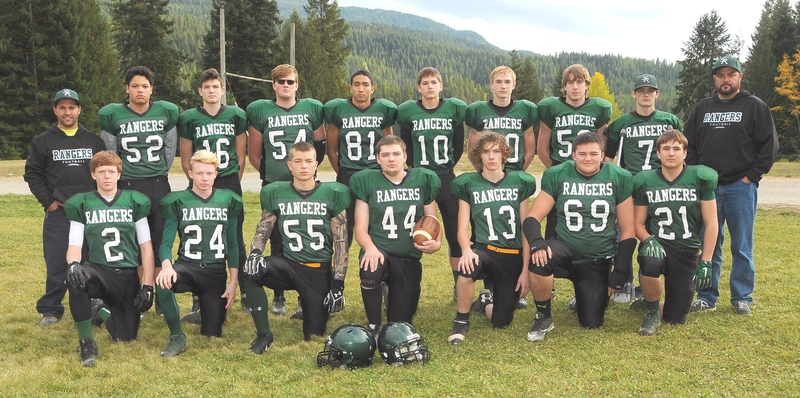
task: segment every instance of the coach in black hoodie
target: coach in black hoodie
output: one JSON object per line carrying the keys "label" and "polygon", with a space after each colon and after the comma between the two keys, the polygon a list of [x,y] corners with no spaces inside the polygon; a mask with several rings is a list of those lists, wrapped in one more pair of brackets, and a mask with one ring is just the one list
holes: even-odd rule
{"label": "coach in black hoodie", "polygon": [[58,121],[33,140],[30,153],[25,166],[24,180],[28,183],[30,190],[45,209],[45,216],[43,226],[43,245],[47,276],[45,284],[45,293],[37,302],[37,310],[43,317],[39,325],[48,326],[58,322],[65,311],[62,302],[67,290],[65,283],[67,271],[66,253],[68,245],[69,225],[63,209],[63,203],[74,194],[95,190],[95,184],[91,176],[89,163],[94,153],[105,149],[105,145],[101,138],[78,123],[81,108],[78,94],[70,89],[58,90],[55,96],[53,109]]}
{"label": "coach in black hoodie", "polygon": [[755,279],[755,267],[753,259],[754,226],[757,203],[757,187],[762,175],[767,173],[775,162],[778,150],[777,133],[769,107],[759,98],[740,88],[743,75],[739,61],[731,56],[718,58],[712,70],[716,90],[710,98],[703,99],[694,108],[685,126],[685,134],[688,140],[687,164],[704,164],[718,171],[719,185],[715,193],[717,204],[719,232],[716,246],[712,258],[712,287],[698,291],[697,299],[692,303],[691,311],[715,310],[718,297],[725,223],[727,222],[731,241],[732,263],[730,274],[731,302],[736,313],[750,316]]}

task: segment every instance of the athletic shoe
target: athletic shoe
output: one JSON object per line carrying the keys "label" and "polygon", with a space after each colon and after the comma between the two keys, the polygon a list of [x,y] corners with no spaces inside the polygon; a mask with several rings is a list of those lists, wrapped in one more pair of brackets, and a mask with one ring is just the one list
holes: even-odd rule
{"label": "athletic shoe", "polygon": [[183,322],[200,325],[201,321],[201,317],[199,300],[200,299],[193,295],[193,305],[191,311],[181,318],[180,322]]}
{"label": "athletic shoe", "polygon": [[381,285],[383,304],[384,312],[388,312],[388,300],[389,288],[386,282],[382,282]]}
{"label": "athletic shoe", "polygon": [[644,319],[642,325],[639,330],[639,335],[644,336],[651,336],[655,334],[657,329],[661,323],[661,314],[657,311],[646,311]]}
{"label": "athletic shoe", "polygon": [[258,333],[256,339],[252,342],[250,348],[246,351],[249,353],[260,355],[264,353],[273,344],[274,338],[273,334],[262,335]]}
{"label": "athletic shoe", "polygon": [[548,332],[554,329],[554,324],[552,318],[545,318],[541,312],[537,312],[536,316],[535,321],[532,326],[526,337],[527,340],[531,342],[539,341],[543,340]]}
{"label": "athletic shoe", "polygon": [[555,286],[555,281],[554,279],[553,285],[551,289],[551,300],[555,298],[557,294],[556,285]]}
{"label": "athletic shoe", "polygon": [[182,333],[178,335],[170,335],[167,345],[164,351],[160,352],[163,358],[174,357],[186,351],[187,348],[186,335]]}
{"label": "athletic shoe", "polygon": [[632,309],[637,310],[646,311],[646,308],[645,303],[643,297],[639,297],[634,300],[631,303],[629,308]]}
{"label": "athletic shoe", "polygon": [[737,314],[751,316],[752,314],[751,308],[749,303],[745,301],[739,301],[734,305],[734,309]]}
{"label": "athletic shoe", "polygon": [[516,309],[523,309],[527,308],[528,304],[528,303],[525,297],[520,297],[516,305]]}
{"label": "athletic shoe", "polygon": [[96,327],[101,328],[103,327],[104,323],[103,319],[99,317],[99,311],[104,308],[107,308],[106,304],[100,299],[93,298],[91,301],[92,314],[91,319],[91,324]]}
{"label": "athletic shoe", "polygon": [[93,366],[95,363],[99,355],[99,351],[97,346],[95,340],[91,338],[85,338],[79,340],[79,349],[81,360],[82,365],[86,367]]}
{"label": "athletic shoe", "polygon": [[303,320],[304,317],[302,308],[298,303],[298,305],[297,309],[295,313],[291,315],[290,319],[301,320]]}
{"label": "athletic shoe", "polygon": [[473,301],[471,308],[474,311],[481,313],[485,313],[485,309],[487,305],[493,304],[493,296],[492,292],[488,289],[484,289],[480,291],[480,292],[477,300]]}
{"label": "athletic shoe", "polygon": [[39,325],[43,327],[46,327],[51,326],[58,322],[59,322],[60,319],[56,317],[50,316],[44,316],[40,322]]}
{"label": "athletic shoe", "polygon": [[613,297],[614,302],[621,303],[626,303],[631,302],[633,294],[633,286],[631,282],[626,282],[623,287],[623,288],[618,291],[614,293],[614,299]]}
{"label": "athletic shoe", "polygon": [[163,318],[163,312],[161,308],[160,304],[156,298],[155,303],[155,311],[157,315]]}
{"label": "athletic shoe", "polygon": [[380,333],[382,329],[382,325],[370,324],[369,324],[367,328],[374,338],[377,344],[379,336]]}
{"label": "athletic shoe", "polygon": [[455,319],[453,322],[452,333],[448,338],[448,342],[452,345],[458,345],[462,343],[465,339],[465,337],[469,330],[470,326],[470,320],[461,320]]}
{"label": "athletic shoe", "polygon": [[270,311],[276,315],[284,315],[287,313],[286,308],[286,301],[285,296],[275,296]]}
{"label": "athletic shoe", "polygon": [[566,305],[566,310],[570,312],[575,313],[577,312],[577,302],[575,297],[573,295],[568,301]]}
{"label": "athletic shoe", "polygon": [[689,312],[715,311],[716,309],[716,305],[712,305],[702,300],[698,299],[697,299],[691,304]]}
{"label": "athletic shoe", "polygon": [[242,309],[245,313],[250,314],[251,310],[247,300],[246,294],[242,293],[240,298],[240,302]]}

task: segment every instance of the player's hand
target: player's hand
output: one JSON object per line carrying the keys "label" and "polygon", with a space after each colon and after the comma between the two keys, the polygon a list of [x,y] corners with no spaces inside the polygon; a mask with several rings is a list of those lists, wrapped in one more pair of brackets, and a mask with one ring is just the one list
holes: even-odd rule
{"label": "player's hand", "polygon": [[365,250],[365,252],[360,263],[360,268],[366,271],[373,272],[376,270],[379,265],[384,263],[384,257],[382,253],[376,247],[369,250]]}
{"label": "player's hand", "polygon": [[545,244],[545,248],[535,251],[531,251],[530,261],[534,263],[536,266],[541,267],[546,266],[552,256],[552,250]]}
{"label": "player's hand", "polygon": [[530,290],[530,284],[528,276],[528,271],[527,267],[524,267],[523,271],[520,275],[516,284],[515,291],[520,291],[520,299],[526,296]]}
{"label": "player's hand", "polygon": [[227,302],[225,308],[230,309],[235,300],[236,295],[236,291],[238,282],[234,280],[227,286],[225,291],[221,297],[227,299]]}
{"label": "player's hand", "polygon": [[650,236],[640,243],[638,256],[649,257],[659,259],[665,259],[666,254],[661,244],[656,240],[654,235],[650,235]]}
{"label": "player's hand", "polygon": [[67,275],[67,282],[72,288],[80,290],[85,291],[87,290],[86,283],[89,278],[85,271],[84,267],[77,261],[74,261],[69,264]]}
{"label": "player's hand", "polygon": [[479,257],[476,253],[471,250],[467,250],[462,252],[462,256],[459,260],[458,266],[458,270],[466,274],[471,274],[475,268],[479,263]]}
{"label": "player's hand", "polygon": [[614,269],[609,276],[609,296],[617,290],[622,289],[627,281],[627,274],[621,271]]}
{"label": "player's hand", "polygon": [[327,308],[329,313],[340,312],[344,309],[345,301],[343,294],[344,286],[344,281],[333,280],[331,284],[331,288],[323,303]]}
{"label": "player's hand", "polygon": [[698,291],[712,287],[712,265],[711,261],[707,261],[701,260],[698,265],[695,271],[695,287],[697,291]]}
{"label": "player's hand", "polygon": [[249,256],[245,262],[242,272],[250,278],[255,279],[263,275],[264,267],[264,259],[261,251],[257,249],[252,249]]}
{"label": "player's hand", "polygon": [[173,284],[177,281],[177,274],[171,266],[168,267],[162,267],[161,271],[156,278],[156,284],[160,287],[164,289],[171,289]]}
{"label": "player's hand", "polygon": [[50,212],[54,211],[60,207],[64,204],[56,200],[54,200],[47,209],[48,212]]}
{"label": "player's hand", "polygon": [[436,240],[432,239],[424,242],[420,245],[414,242],[414,247],[418,250],[424,253],[428,254],[432,254],[440,250],[441,246],[441,242]]}
{"label": "player's hand", "polygon": [[142,313],[148,311],[152,307],[154,300],[154,290],[153,286],[147,285],[142,285],[137,295],[134,299],[133,303],[136,308],[138,312]]}

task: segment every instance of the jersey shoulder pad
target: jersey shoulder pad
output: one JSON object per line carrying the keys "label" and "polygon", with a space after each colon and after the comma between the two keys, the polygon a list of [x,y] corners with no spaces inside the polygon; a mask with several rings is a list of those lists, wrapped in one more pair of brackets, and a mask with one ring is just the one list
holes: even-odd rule
{"label": "jersey shoulder pad", "polygon": [[604,108],[612,108],[612,104],[608,101],[602,98],[598,97],[591,97],[590,99],[598,105],[599,107]]}
{"label": "jersey shoulder pad", "polygon": [[252,111],[257,110],[258,108],[266,106],[268,100],[264,99],[260,99],[255,101],[254,101],[247,105],[246,109],[246,113],[248,113],[248,114]]}
{"label": "jersey shoulder pad", "polygon": [[398,106],[393,102],[387,99],[383,98],[380,98],[376,100],[376,104],[380,104],[388,109],[397,109]]}
{"label": "jersey shoulder pad", "polygon": [[475,101],[467,106],[467,109],[470,110],[476,110],[482,106],[487,104],[487,101]]}
{"label": "jersey shoulder pad", "polygon": [[633,176],[631,172],[610,162],[604,162],[604,167],[609,167],[610,170],[610,174],[616,175],[620,176],[624,178],[632,179]]}
{"label": "jersey shoulder pad", "polygon": [[149,197],[142,193],[138,191],[134,190],[128,190],[123,192],[128,192],[130,196],[132,201],[138,205],[145,206],[149,207],[151,205],[151,201]]}
{"label": "jersey shoulder pad", "polygon": [[103,107],[98,111],[98,115],[109,115],[114,113],[122,109],[124,109],[124,104],[118,103],[112,103]]}
{"label": "jersey shoulder pad", "polygon": [[310,107],[313,108],[317,108],[321,110],[323,108],[323,104],[319,101],[315,99],[311,98],[304,98],[297,101],[300,102],[307,102]]}
{"label": "jersey shoulder pad", "polygon": [[467,104],[462,100],[457,98],[452,97],[454,98],[448,98],[443,101],[448,102],[452,104],[453,106],[466,108]]}
{"label": "jersey shoulder pad", "polygon": [[690,165],[689,168],[695,168],[698,179],[709,182],[713,182],[716,184],[718,180],[718,173],[713,169],[707,166],[701,165]]}
{"label": "jersey shoulder pad", "polygon": [[323,108],[327,110],[328,109],[332,109],[336,107],[341,103],[346,100],[342,98],[337,98],[327,101],[323,106]]}
{"label": "jersey shoulder pad", "polygon": [[244,118],[246,118],[246,112],[241,108],[237,106],[230,106],[225,109],[229,109],[232,111],[238,116]]}
{"label": "jersey shoulder pad", "polygon": [[523,196],[519,199],[525,199],[529,197],[535,193],[536,189],[536,178],[532,175],[524,171],[518,170],[520,171],[512,171],[509,173],[514,173],[516,177],[524,185],[526,189]]}
{"label": "jersey shoulder pad", "polygon": [[518,103],[526,107],[536,109],[537,107],[538,106],[534,103],[528,100],[524,100],[517,100]]}
{"label": "jersey shoulder pad", "polygon": [[398,112],[402,112],[410,110],[409,109],[417,106],[417,101],[413,100],[408,100],[404,102],[397,106]]}
{"label": "jersey shoulder pad", "polygon": [[81,222],[82,217],[81,217],[83,210],[82,211],[83,206],[82,205],[87,194],[88,193],[79,193],[69,198],[64,204],[64,211],[67,219],[71,221],[76,221]]}
{"label": "jersey shoulder pad", "polygon": [[171,111],[178,112],[179,110],[178,106],[170,102],[162,100],[154,101],[153,105],[156,106],[156,105],[168,111]]}
{"label": "jersey shoulder pad", "polygon": [[552,96],[554,97],[548,97],[541,100],[537,105],[539,108],[553,106],[551,105],[555,103],[555,104],[560,103],[560,98],[558,97]]}

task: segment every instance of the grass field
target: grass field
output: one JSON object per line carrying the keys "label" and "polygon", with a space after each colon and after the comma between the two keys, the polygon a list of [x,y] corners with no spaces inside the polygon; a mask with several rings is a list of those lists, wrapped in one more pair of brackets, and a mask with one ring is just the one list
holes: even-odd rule
{"label": "grass field", "polygon": [[[516,312],[515,322],[507,329],[494,330],[486,319],[473,314],[472,327],[465,343],[455,348],[446,344],[455,310],[451,289],[452,279],[444,252],[424,257],[423,297],[414,323],[433,351],[431,364],[395,368],[384,364],[376,355],[373,367],[352,371],[316,368],[316,355],[323,347],[323,337],[303,342],[299,323],[284,316],[270,318],[277,341],[262,357],[244,353],[255,335],[252,320],[236,304],[228,316],[223,339],[201,338],[198,326],[185,325],[190,350],[176,358],[165,360],[159,356],[169,332],[164,321],[151,311],[147,313],[136,343],[112,343],[106,331],[94,328],[101,358],[93,368],[80,367],[76,331],[68,311],[60,323],[46,329],[39,327],[35,304],[43,289],[44,271],[41,249],[41,208],[32,196],[1,195],[0,219],[5,227],[0,228],[0,280],[7,294],[0,303],[0,352],[4,353],[0,368],[0,396],[16,396],[368,396],[796,396],[800,380],[800,321],[795,300],[800,294],[796,236],[800,233],[800,211],[793,209],[759,210],[756,232],[758,280],[753,317],[736,316],[728,303],[729,291],[725,282],[717,312],[690,315],[685,326],[662,326],[655,337],[643,338],[636,335],[643,315],[620,304],[611,304],[603,328],[591,331],[580,329],[576,317],[563,309],[572,289],[568,281],[557,281],[559,294],[554,301],[555,328],[542,343],[529,343],[524,339],[535,312],[530,308]],[[346,283],[346,311],[332,316],[327,331],[344,323],[366,323],[360,295],[354,247]],[[257,194],[245,194],[245,236],[249,243],[257,217]],[[178,295],[183,312],[190,308],[190,296]],[[722,279],[727,281],[730,256],[726,256]],[[296,294],[288,292],[289,308],[295,308]]]}

